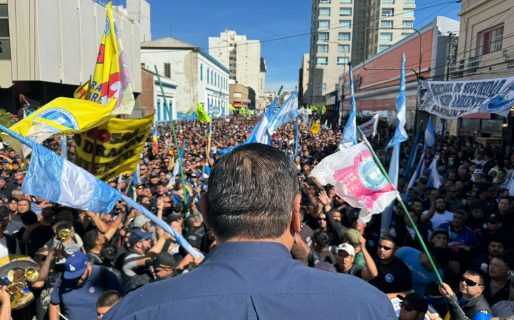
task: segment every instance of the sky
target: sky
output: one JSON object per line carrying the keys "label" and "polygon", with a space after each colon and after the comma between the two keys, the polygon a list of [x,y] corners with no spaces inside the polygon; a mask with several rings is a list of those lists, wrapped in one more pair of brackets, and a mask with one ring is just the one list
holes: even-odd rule
{"label": "sky", "polygon": [[[149,0],[151,7],[151,25],[152,39],[156,39],[170,36],[198,46],[207,51],[208,47],[208,37],[218,36],[224,29],[234,30],[239,34],[247,35],[248,39],[261,41],[261,54],[266,61],[267,70],[266,79],[266,91],[277,90],[283,84],[285,90],[293,90],[298,84],[298,74],[303,54],[309,52],[309,41],[311,6],[312,0],[195,0],[185,1],[163,0]],[[415,28],[420,28],[430,23],[435,16],[441,15],[458,20],[457,14],[460,9],[460,4],[455,1],[443,0],[416,0],[415,23]],[[112,1],[116,4],[124,0]]]}

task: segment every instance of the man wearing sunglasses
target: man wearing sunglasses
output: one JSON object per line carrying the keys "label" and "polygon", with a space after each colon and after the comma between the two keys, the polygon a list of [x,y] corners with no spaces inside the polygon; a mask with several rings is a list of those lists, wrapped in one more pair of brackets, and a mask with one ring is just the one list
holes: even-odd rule
{"label": "man wearing sunglasses", "polygon": [[458,299],[451,287],[444,282],[439,288],[440,293],[444,296],[449,306],[449,312],[451,316],[451,319],[487,320],[492,318],[492,314],[491,309],[483,294],[485,287],[485,276],[481,271],[467,270],[463,275],[459,284],[459,290],[462,296]]}
{"label": "man wearing sunglasses", "polygon": [[398,295],[405,295],[407,291],[412,290],[412,279],[411,272],[404,262],[395,256],[396,244],[393,238],[389,236],[383,236],[380,240],[377,249],[377,258],[375,262],[378,271],[378,275],[372,278],[366,270],[363,270],[363,279],[371,279],[369,282],[380,290],[385,293],[391,298],[395,297]]}

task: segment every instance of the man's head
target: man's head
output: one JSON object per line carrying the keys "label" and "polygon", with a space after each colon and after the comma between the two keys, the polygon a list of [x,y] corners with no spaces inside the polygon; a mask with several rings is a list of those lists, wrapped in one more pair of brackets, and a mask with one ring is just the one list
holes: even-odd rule
{"label": "man's head", "polygon": [[80,251],[78,251],[73,253],[66,258],[65,266],[65,270],[63,274],[63,278],[67,280],[72,281],[79,287],[85,283],[91,273],[93,268],[92,264],[88,263],[86,255]]}
{"label": "man's head", "polygon": [[355,250],[353,246],[351,244],[347,243],[342,243],[344,244],[341,244],[336,248],[337,254],[336,260],[340,268],[344,270],[344,272],[347,272],[352,268],[354,260],[355,254]]}
{"label": "man's head", "polygon": [[498,211],[502,214],[506,214],[510,210],[511,204],[510,197],[506,196],[503,196],[499,199],[498,204]]}
{"label": "man's head", "polygon": [[18,201],[18,211],[21,215],[22,214],[30,210],[30,201],[26,199],[23,198]]}
{"label": "man's head", "polygon": [[121,300],[122,296],[118,291],[112,290],[108,290],[103,293],[98,299],[96,304],[96,308],[98,317],[97,319],[102,319],[105,314],[119,301]]}
{"label": "man's head", "polygon": [[498,237],[493,237],[490,241],[488,245],[488,252],[491,257],[499,256],[500,255],[504,253],[504,247],[503,240]]}
{"label": "man's head", "polygon": [[143,215],[140,215],[136,216],[133,222],[133,224],[134,228],[138,228],[141,229],[146,232],[149,231],[150,231],[151,226],[151,222],[150,219]]}
{"label": "man's head", "polygon": [[247,144],[237,148],[217,161],[211,171],[206,199],[205,218],[219,240],[238,239],[254,240],[265,239],[278,239],[285,235],[291,246],[294,234],[300,230],[299,214],[300,204],[299,188],[296,169],[288,157],[279,150],[263,144]]}
{"label": "man's head", "polygon": [[383,236],[380,240],[377,249],[377,255],[380,260],[385,263],[389,262],[394,258],[394,254],[396,246],[395,242],[393,238],[389,236]]}
{"label": "man's head", "polygon": [[474,298],[480,296],[483,292],[485,288],[485,275],[481,271],[471,270],[467,270],[462,277],[459,285],[459,289],[462,294],[465,298]]}
{"label": "man's head", "polygon": [[446,202],[444,197],[442,196],[437,196],[435,200],[435,207],[437,212],[444,212],[446,209]]}
{"label": "man's head", "polygon": [[509,278],[510,272],[511,267],[509,262],[505,259],[505,256],[501,255],[497,255],[499,256],[494,257],[490,260],[488,273],[490,278],[496,280],[501,281],[505,281]]}
{"label": "man's head", "polygon": [[89,252],[93,248],[97,247],[101,249],[104,244],[105,244],[106,240],[103,234],[96,229],[93,229],[86,232],[83,237],[84,248]]}
{"label": "man's head", "polygon": [[153,262],[154,273],[155,273],[156,278],[160,279],[167,278],[173,275],[173,270],[175,266],[175,261],[174,256],[168,253],[160,253],[158,254],[157,254]]}
{"label": "man's head", "polygon": [[448,231],[445,229],[435,229],[431,237],[431,242],[433,246],[433,247],[440,248],[446,248],[448,245]]}
{"label": "man's head", "polygon": [[452,226],[457,230],[461,230],[465,225],[467,220],[468,215],[466,211],[462,210],[456,210],[454,213],[452,222]]}
{"label": "man's head", "polygon": [[145,253],[151,248],[152,244],[152,233],[150,232],[145,232],[140,229],[133,229],[129,237],[129,241],[131,248],[140,253]]}
{"label": "man's head", "polygon": [[410,293],[402,299],[400,312],[399,316],[399,320],[421,320],[425,318],[425,315],[428,309],[428,304],[422,295],[415,293]]}

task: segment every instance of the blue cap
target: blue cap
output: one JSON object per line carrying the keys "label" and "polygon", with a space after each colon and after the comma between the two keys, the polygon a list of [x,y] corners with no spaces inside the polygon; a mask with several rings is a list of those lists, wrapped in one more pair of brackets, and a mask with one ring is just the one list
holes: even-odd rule
{"label": "blue cap", "polygon": [[75,279],[81,277],[86,269],[87,265],[87,258],[85,254],[80,251],[78,251],[68,256],[65,262],[65,271],[63,275],[64,279]]}
{"label": "blue cap", "polygon": [[140,229],[132,229],[129,238],[129,243],[133,246],[138,242],[142,240],[147,240],[152,239],[152,232],[145,232]]}

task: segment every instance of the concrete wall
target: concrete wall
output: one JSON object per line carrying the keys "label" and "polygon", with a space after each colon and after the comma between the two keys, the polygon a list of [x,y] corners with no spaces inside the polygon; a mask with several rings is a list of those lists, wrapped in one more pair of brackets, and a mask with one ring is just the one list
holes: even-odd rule
{"label": "concrete wall", "polygon": [[[42,81],[74,85],[78,85],[88,80],[93,72],[100,42],[105,25],[105,8],[99,4],[90,0],[18,0],[9,2],[9,22],[11,42],[11,64],[5,62],[0,64],[0,83],[2,88],[9,87],[11,81]],[[141,92],[140,54],[139,43],[139,27],[127,18],[124,13],[113,10],[116,22],[121,34],[125,53],[130,72],[133,91]]]}

